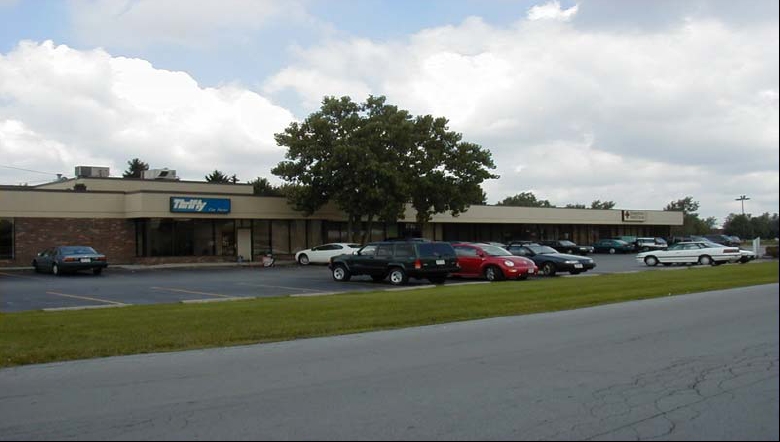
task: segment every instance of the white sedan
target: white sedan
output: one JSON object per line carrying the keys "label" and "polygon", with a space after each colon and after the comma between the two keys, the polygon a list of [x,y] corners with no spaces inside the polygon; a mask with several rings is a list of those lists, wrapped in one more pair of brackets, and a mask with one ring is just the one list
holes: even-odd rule
{"label": "white sedan", "polygon": [[309,249],[301,250],[295,254],[295,261],[302,265],[307,265],[311,263],[328,263],[331,257],[346,254],[351,254],[356,250],[360,248],[360,244],[352,243],[328,243]]}
{"label": "white sedan", "polygon": [[739,248],[724,246],[703,242],[680,242],[670,246],[665,250],[658,250],[645,252],[637,254],[636,258],[639,263],[643,263],[649,266],[655,266],[660,263],[666,266],[673,264],[690,264],[717,265],[729,262],[736,262],[742,257]]}

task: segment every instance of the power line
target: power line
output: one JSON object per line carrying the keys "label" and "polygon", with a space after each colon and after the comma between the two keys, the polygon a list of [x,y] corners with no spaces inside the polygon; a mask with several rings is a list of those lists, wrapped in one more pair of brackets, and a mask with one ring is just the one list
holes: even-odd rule
{"label": "power line", "polygon": [[51,175],[59,175],[56,173],[44,172],[35,170],[27,169],[11,166],[4,165],[0,164],[0,167],[11,169],[36,173]]}

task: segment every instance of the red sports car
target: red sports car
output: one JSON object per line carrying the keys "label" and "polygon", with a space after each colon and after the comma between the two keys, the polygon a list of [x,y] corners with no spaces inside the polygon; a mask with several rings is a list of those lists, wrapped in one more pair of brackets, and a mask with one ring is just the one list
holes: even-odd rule
{"label": "red sports car", "polygon": [[474,243],[454,243],[453,247],[458,255],[458,263],[460,267],[460,271],[451,275],[457,277],[477,277],[484,278],[490,281],[499,281],[505,279],[516,279],[525,280],[531,275],[538,274],[538,268],[531,259],[513,255],[503,248],[486,244]]}

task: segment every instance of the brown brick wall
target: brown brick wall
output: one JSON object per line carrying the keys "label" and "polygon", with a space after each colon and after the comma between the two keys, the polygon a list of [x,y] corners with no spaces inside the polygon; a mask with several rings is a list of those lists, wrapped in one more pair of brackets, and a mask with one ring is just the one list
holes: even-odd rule
{"label": "brown brick wall", "polygon": [[15,242],[14,246],[15,254],[15,259],[11,261],[0,261],[0,266],[29,266],[37,253],[49,247],[60,245],[87,245],[106,255],[108,260],[109,264],[125,264],[135,262],[135,226],[133,220],[117,219],[86,219],[64,218],[14,218]]}

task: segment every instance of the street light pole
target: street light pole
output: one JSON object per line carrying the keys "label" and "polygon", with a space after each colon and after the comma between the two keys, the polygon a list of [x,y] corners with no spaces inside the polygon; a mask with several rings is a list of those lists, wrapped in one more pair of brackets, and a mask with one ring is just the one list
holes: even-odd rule
{"label": "street light pole", "polygon": [[734,200],[739,201],[741,201],[742,207],[742,213],[743,217],[745,213],[744,210],[744,201],[749,200],[751,199],[745,196],[747,195],[742,195],[738,198]]}

